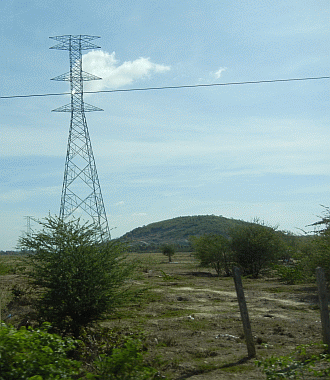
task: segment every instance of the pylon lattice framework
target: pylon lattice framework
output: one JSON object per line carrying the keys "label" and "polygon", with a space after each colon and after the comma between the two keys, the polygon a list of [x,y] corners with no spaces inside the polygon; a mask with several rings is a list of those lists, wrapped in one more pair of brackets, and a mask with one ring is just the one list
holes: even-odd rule
{"label": "pylon lattice framework", "polygon": [[68,50],[70,54],[70,72],[63,74],[52,79],[58,81],[69,81],[71,88],[71,103],[53,110],[53,112],[71,112],[71,118],[62,190],[60,212],[59,217],[63,220],[71,216],[80,209],[89,215],[99,232],[98,239],[102,241],[108,240],[111,238],[100,186],[85,115],[85,112],[98,111],[103,110],[83,102],[83,81],[97,80],[102,79],[82,70],[82,50],[101,48],[89,42],[100,37],[85,35],[65,35],[63,36],[49,37],[60,42],[50,49]]}

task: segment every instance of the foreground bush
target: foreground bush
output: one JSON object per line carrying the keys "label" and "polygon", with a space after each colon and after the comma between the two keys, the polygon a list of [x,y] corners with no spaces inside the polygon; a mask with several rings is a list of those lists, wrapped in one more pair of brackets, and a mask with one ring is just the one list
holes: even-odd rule
{"label": "foreground bush", "polygon": [[111,355],[101,355],[101,359],[96,362],[96,366],[97,378],[101,380],[145,380],[154,379],[157,375],[157,370],[144,364],[142,350],[142,344],[140,340],[128,339],[122,348],[114,348]]}
{"label": "foreground bush", "polygon": [[69,338],[63,339],[59,335],[47,333],[47,329],[51,326],[44,324],[42,328],[37,330],[27,329],[23,327],[18,331],[13,327],[2,324],[0,326],[0,380],[40,380],[69,379],[78,374],[81,363],[67,358],[67,352],[75,348],[75,341]]}
{"label": "foreground bush", "polygon": [[330,354],[326,352],[328,346],[320,344],[312,344],[308,345],[303,345],[299,346],[291,353],[289,355],[276,357],[272,356],[269,358],[263,359],[256,361],[256,365],[262,368],[267,377],[267,380],[286,379],[306,379],[329,378],[330,372]]}
{"label": "foreground bush", "polygon": [[40,289],[42,293],[36,304],[40,320],[51,322],[59,331],[73,333],[77,338],[82,327],[87,326],[100,319],[125,300],[127,293],[127,282],[133,270],[133,266],[125,262],[124,250],[122,245],[112,241],[101,243],[96,242],[97,230],[91,225],[80,225],[79,220],[68,222],[64,222],[58,218],[48,217],[42,224],[43,228],[41,232],[21,239],[19,244],[30,252],[27,258],[28,275],[34,285]]}
{"label": "foreground bush", "polygon": [[100,380],[149,380],[157,378],[157,370],[145,364],[143,355],[142,342],[139,338],[122,337],[106,334],[96,347],[92,348],[98,353],[88,365],[93,369],[93,373],[84,371],[82,362],[68,358],[68,354],[74,353],[84,359],[88,349],[83,341],[74,340],[70,338],[63,338],[56,334],[52,334],[47,331],[52,327],[49,323],[44,323],[40,329],[35,330],[23,327],[19,330],[4,324],[0,324],[0,380],[58,380],[65,379],[70,380],[77,379]]}

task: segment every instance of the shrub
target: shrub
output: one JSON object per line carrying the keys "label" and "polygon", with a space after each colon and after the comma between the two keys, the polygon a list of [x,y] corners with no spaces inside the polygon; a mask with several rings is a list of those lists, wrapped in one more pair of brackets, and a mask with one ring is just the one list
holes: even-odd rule
{"label": "shrub", "polygon": [[167,255],[170,263],[172,261],[172,257],[175,253],[175,248],[171,245],[165,244],[167,245],[164,245],[161,249],[162,252],[166,257]]}
{"label": "shrub", "polygon": [[289,285],[292,285],[303,282],[306,278],[305,274],[301,265],[299,264],[279,264],[274,266],[274,269],[279,279]]}
{"label": "shrub", "polygon": [[232,257],[232,252],[231,252],[228,239],[221,235],[204,235],[204,236],[192,238],[192,242],[194,249],[194,253],[195,257],[199,260],[200,266],[205,267],[209,266],[213,268],[219,276],[224,269],[226,275],[231,275]]}
{"label": "shrub", "polygon": [[315,379],[320,377],[324,378],[328,378],[330,371],[330,354],[325,352],[326,348],[326,345],[321,345],[312,344],[308,345],[303,345],[299,346],[291,353],[289,355],[277,357],[272,356],[269,358],[263,359],[256,361],[256,365],[263,368],[263,372],[267,375],[267,380],[286,379],[302,379],[311,378]]}
{"label": "shrub", "polygon": [[20,244],[33,252],[26,256],[29,270],[27,273],[34,285],[42,289],[42,295],[37,301],[37,307],[40,319],[50,322],[61,331],[70,332],[78,337],[81,327],[89,325],[100,319],[107,313],[113,311],[116,306],[125,300],[127,293],[127,286],[125,282],[133,272],[133,265],[125,262],[123,245],[112,241],[100,244],[95,242],[96,230],[92,225],[80,225],[79,220],[68,222],[64,222],[58,218],[50,217],[45,219],[42,232],[21,239]]}
{"label": "shrub", "polygon": [[231,245],[234,255],[235,260],[242,270],[244,274],[257,278],[261,271],[271,264],[275,262],[283,248],[282,243],[274,228],[261,224],[257,221],[254,223],[245,224],[237,227],[231,231]]}
{"label": "shrub", "polygon": [[320,221],[314,223],[312,226],[317,226],[314,236],[311,236],[302,249],[301,260],[303,266],[304,266],[306,274],[315,279],[315,271],[317,267],[323,267],[325,274],[327,280],[330,281],[330,208],[325,207],[325,214]]}
{"label": "shrub", "polygon": [[42,328],[37,330],[27,329],[23,327],[18,331],[13,327],[2,324],[0,327],[0,380],[40,380],[71,379],[80,372],[81,363],[67,358],[67,353],[75,348],[76,342],[70,338],[64,339],[57,335],[46,332],[50,328],[50,324],[44,324]]}
{"label": "shrub", "polygon": [[97,378],[104,380],[145,380],[154,379],[157,373],[157,370],[144,364],[142,350],[142,344],[140,340],[134,339],[128,339],[122,347],[113,349],[111,355],[101,355],[101,359],[95,363],[96,365]]}

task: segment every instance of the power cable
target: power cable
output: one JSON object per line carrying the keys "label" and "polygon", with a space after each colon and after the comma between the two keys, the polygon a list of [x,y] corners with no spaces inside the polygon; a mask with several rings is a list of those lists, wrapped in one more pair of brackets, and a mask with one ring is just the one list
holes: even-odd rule
{"label": "power cable", "polygon": [[[161,90],[172,89],[194,88],[203,87],[225,86],[242,85],[255,84],[272,83],[285,82],[302,81],[317,80],[330,79],[330,76],[323,76],[319,77],[308,77],[300,78],[278,79],[269,80],[249,81],[237,82],[215,83],[207,84],[185,85],[172,86],[152,87],[141,88],[119,89],[110,90],[88,91],[84,91],[85,94],[102,93],[128,92],[139,91]],[[34,97],[42,97],[55,96],[70,95],[70,92],[64,92],[62,93],[52,93],[40,94],[18,95],[4,96],[0,96],[0,99],[27,98]]]}

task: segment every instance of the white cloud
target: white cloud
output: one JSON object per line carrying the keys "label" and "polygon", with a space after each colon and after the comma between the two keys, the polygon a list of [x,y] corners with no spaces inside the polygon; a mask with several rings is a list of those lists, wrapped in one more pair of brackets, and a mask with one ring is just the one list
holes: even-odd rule
{"label": "white cloud", "polygon": [[125,202],[124,201],[120,201],[116,203],[115,202],[115,206],[124,206],[125,204]]}
{"label": "white cloud", "polygon": [[214,75],[216,79],[219,79],[221,76],[222,72],[226,71],[227,68],[225,67],[220,67],[215,73],[214,71]]}
{"label": "white cloud", "polygon": [[83,56],[83,70],[102,78],[102,80],[90,82],[86,82],[85,87],[87,91],[95,91],[107,88],[118,88],[130,84],[135,81],[155,73],[163,73],[170,70],[170,66],[168,66],[151,62],[149,58],[141,57],[133,61],[125,61],[121,65],[115,56],[115,52],[110,53],[100,50],[96,50],[88,53]]}

